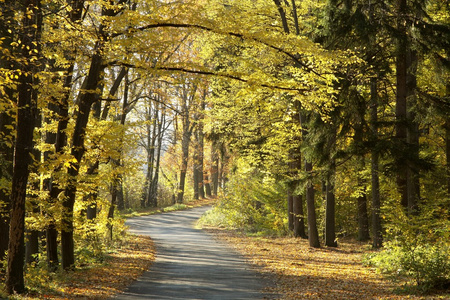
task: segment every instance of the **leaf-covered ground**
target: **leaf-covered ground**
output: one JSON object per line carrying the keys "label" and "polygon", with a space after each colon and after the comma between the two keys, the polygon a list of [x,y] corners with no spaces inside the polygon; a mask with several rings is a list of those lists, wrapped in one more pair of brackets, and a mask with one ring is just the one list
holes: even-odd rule
{"label": "leaf-covered ground", "polygon": [[43,275],[41,279],[43,281],[39,290],[31,290],[27,295],[11,297],[14,299],[56,299],[60,300],[65,299],[107,299],[123,290],[132,282],[142,275],[142,273],[149,269],[155,257],[155,252],[153,243],[150,237],[140,236],[130,236],[127,241],[122,247],[107,255],[104,263],[100,264],[96,264],[92,267],[87,267],[80,268],[73,272],[52,274],[51,276]]}
{"label": "leaf-covered ground", "polygon": [[273,294],[276,299],[449,299],[450,293],[431,296],[420,296],[394,293],[394,286],[384,279],[372,269],[362,265],[362,256],[369,251],[364,244],[349,241],[340,243],[338,248],[329,248],[325,247],[318,249],[310,248],[307,240],[292,238],[272,238],[250,237],[228,231],[209,229],[213,233],[233,247],[247,258],[249,262],[257,266],[257,270],[274,281],[274,286],[268,288],[267,292]]}
{"label": "leaf-covered ground", "polygon": [[[213,229],[206,229],[211,233],[227,243],[247,258],[252,265],[273,283],[266,291],[276,299],[450,299],[449,293],[426,296],[399,294],[394,293],[394,286],[384,279],[372,269],[363,266],[361,262],[363,255],[369,251],[366,245],[352,241],[340,242],[338,248],[329,248],[325,247],[318,249],[310,248],[306,240],[287,237],[278,238],[251,237],[232,231]],[[120,248],[108,254],[105,263],[96,265],[92,267],[84,267],[70,273],[55,274],[50,277],[42,276],[43,280],[51,280],[42,284],[43,288],[38,291],[32,291],[26,296],[17,296],[12,299],[106,299],[121,292],[133,281],[150,268],[155,258],[155,252],[153,242],[149,237],[137,236],[131,236]],[[193,206],[208,205],[211,201],[201,201],[197,203],[188,203]]]}

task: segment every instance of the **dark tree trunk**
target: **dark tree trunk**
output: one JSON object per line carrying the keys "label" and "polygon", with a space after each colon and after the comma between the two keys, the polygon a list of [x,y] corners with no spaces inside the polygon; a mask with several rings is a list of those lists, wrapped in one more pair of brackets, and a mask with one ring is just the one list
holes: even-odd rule
{"label": "dark tree trunk", "polygon": [[329,247],[337,247],[335,223],[335,199],[334,186],[329,178],[326,185],[326,209],[325,232],[325,245]]}
{"label": "dark tree trunk", "polygon": [[418,206],[420,198],[420,193],[419,170],[418,164],[419,156],[419,125],[415,119],[416,115],[413,107],[415,106],[417,99],[416,95],[417,83],[416,74],[418,57],[416,51],[410,48],[408,52],[407,61],[408,66],[406,83],[407,85],[407,99],[411,104],[407,114],[408,126],[407,138],[408,150],[412,154],[408,155],[407,176],[408,214],[413,215],[418,213]]}
{"label": "dark tree trunk", "polygon": [[293,202],[293,192],[294,186],[293,188],[293,183],[289,183],[287,200],[288,212],[288,229],[291,231],[295,230],[294,229],[294,221]]}
{"label": "dark tree trunk", "polygon": [[336,169],[334,159],[331,159],[331,163],[329,173],[327,177],[326,184],[326,201],[325,224],[325,245],[329,247],[337,247],[335,221],[335,197],[334,186],[333,182],[335,177]]}
{"label": "dark tree trunk", "polygon": [[[400,157],[404,157],[403,153],[406,151],[407,125],[407,86],[406,82],[408,65],[407,62],[407,55],[408,49],[407,45],[406,24],[403,15],[406,14],[406,0],[398,0],[398,17],[397,24],[400,35],[398,39],[396,65],[396,134],[396,138],[401,152]],[[406,161],[402,159],[398,159],[397,164],[397,184],[401,199],[402,206],[406,208],[408,207],[407,187],[407,174]]]}
{"label": "dark tree trunk", "polygon": [[[380,212],[381,208],[380,188],[379,175],[379,156],[378,151],[374,148],[371,154],[371,171],[372,193],[372,246],[375,248],[380,248],[382,245],[382,232]],[[371,110],[370,125],[374,141],[378,143],[378,102],[377,79],[373,78],[371,81]]]}
{"label": "dark tree trunk", "polygon": [[396,76],[397,81],[396,108],[396,136],[402,153],[397,161],[398,169],[397,183],[401,198],[401,203],[410,215],[417,213],[417,207],[420,196],[419,174],[418,169],[415,165],[418,158],[419,145],[418,142],[418,128],[414,118],[413,105],[409,105],[409,101],[415,101],[417,54],[412,48],[408,31],[411,29],[411,22],[408,18],[408,9],[406,0],[398,0],[397,5],[397,25],[398,35],[397,39]]}
{"label": "dark tree trunk", "polygon": [[367,199],[365,190],[360,193],[357,199],[358,213],[358,240],[362,241],[366,241],[370,239],[369,233],[369,229],[367,207]]}
{"label": "dark tree trunk", "polygon": [[[198,140],[195,141],[195,142],[193,158],[193,183],[194,199],[199,199],[199,161],[198,144],[197,146]],[[195,134],[196,136],[198,135],[196,134]]]}
{"label": "dark tree trunk", "polygon": [[[313,182],[313,164],[305,158],[304,169],[305,167],[305,172],[308,176],[306,186],[306,199],[307,215],[308,231],[308,235],[309,245],[315,248],[319,248],[320,244],[317,226],[315,206],[315,192]],[[300,123],[302,130],[302,139],[304,143],[308,139],[307,118],[303,113],[299,113],[299,117]]]}
{"label": "dark tree trunk", "polygon": [[[8,249],[9,237],[10,208],[11,210],[9,193],[5,187],[1,187],[0,190],[0,267],[4,265],[1,262],[5,258],[5,254]],[[13,170],[13,148],[8,145],[10,143],[2,140],[0,143],[0,178],[7,182],[11,181]],[[3,136],[12,138],[13,134],[9,126],[13,121],[6,111],[5,113],[0,113],[0,132]]]}
{"label": "dark tree trunk", "polygon": [[188,163],[189,151],[190,133],[188,129],[184,130],[182,138],[182,161],[180,173],[179,183],[177,197],[177,203],[183,203],[183,201],[185,186],[187,167]]}
{"label": "dark tree trunk", "polygon": [[201,110],[199,114],[200,115],[197,126],[198,128],[197,132],[198,136],[198,165],[199,193],[199,197],[203,199],[205,198],[205,194],[204,173],[204,131],[203,133],[204,128],[203,124],[204,120],[204,112],[206,105],[205,103],[206,93],[204,93],[201,103]]}
{"label": "dark tree trunk", "polygon": [[[67,144],[67,135],[66,131],[69,123],[69,107],[70,89],[72,85],[72,80],[74,68],[74,54],[68,54],[66,58],[71,64],[65,69],[58,70],[64,72],[63,86],[65,91],[61,98],[62,99],[53,99],[57,106],[56,108],[49,104],[49,109],[55,112],[55,115],[59,118],[56,136],[52,138],[52,134],[47,134],[47,142],[55,144],[55,153],[59,155],[64,153],[64,148]],[[46,232],[46,246],[48,267],[52,271],[56,271],[59,262],[58,255],[58,235],[55,217],[50,213],[46,211],[49,222]],[[79,22],[82,18],[84,0],[77,0],[71,2],[71,10],[69,14],[69,18],[71,22]],[[50,179],[48,183],[49,197],[49,204],[51,205],[59,201],[58,196],[64,191]],[[58,166],[55,171],[55,173],[61,171],[62,167]],[[54,138],[54,141],[50,140]]]}
{"label": "dark tree trunk", "polygon": [[9,236],[8,257],[8,264],[6,280],[6,289],[9,294],[25,292],[23,270],[24,272],[25,247],[24,243],[25,225],[25,205],[29,168],[31,161],[31,153],[33,146],[33,132],[35,124],[29,120],[35,120],[37,105],[37,99],[33,99],[33,91],[34,75],[37,71],[37,66],[32,63],[37,57],[33,50],[39,53],[39,47],[42,24],[41,4],[39,0],[23,0],[21,3],[23,16],[21,21],[22,27],[19,37],[23,44],[22,57],[27,64],[21,65],[21,74],[19,75],[17,112],[16,127],[16,137],[12,183],[12,188],[10,197],[11,205],[11,215]]}
{"label": "dark tree trunk", "polygon": [[[4,269],[3,263],[9,242],[10,204],[10,189],[9,185],[11,182],[13,171],[14,147],[13,149],[14,139],[14,120],[12,112],[14,108],[11,104],[8,108],[5,105],[0,113],[0,178],[6,186],[2,185],[0,188],[0,268]],[[13,41],[13,35],[9,33],[13,31],[14,19],[17,3],[12,1],[8,1],[0,6],[0,10],[2,21],[0,24],[0,35],[3,39],[2,44],[3,49],[9,47]],[[7,70],[17,69],[15,62],[3,57],[0,61],[0,68]],[[13,87],[4,85],[4,93],[2,97],[9,99],[9,103],[13,103],[14,92]],[[8,49],[13,53],[12,46]]]}
{"label": "dark tree trunk", "polygon": [[91,107],[97,96],[95,92],[100,80],[100,75],[104,67],[102,63],[101,49],[104,47],[100,43],[97,43],[89,71],[87,81],[86,91],[81,94],[78,110],[76,114],[76,121],[72,139],[71,155],[75,158],[68,170],[68,184],[65,193],[65,197],[63,201],[63,212],[64,216],[62,220],[61,242],[62,264],[63,269],[73,269],[75,261],[74,253],[73,226],[73,211],[77,188],[77,178],[79,171],[82,158],[84,154],[84,143],[86,128],[89,118]]}
{"label": "dark tree trunk", "polygon": [[293,200],[294,226],[293,230],[295,238],[296,237],[307,238],[307,236],[305,232],[304,213],[303,204],[303,199],[302,195],[298,194],[293,196]]}
{"label": "dark tree trunk", "polygon": [[36,262],[36,256],[39,252],[39,236],[40,232],[36,230],[30,230],[26,232],[25,260],[27,264],[29,264],[33,262]]}
{"label": "dark tree trunk", "polygon": [[[148,177],[147,199],[146,206],[156,207],[156,202],[152,195],[154,187],[154,179],[155,157],[157,137],[157,122],[159,114],[157,105],[155,104],[153,109],[154,109],[151,125],[147,127],[148,133],[148,168],[147,179]],[[149,104],[149,116],[151,119],[151,104]]]}
{"label": "dark tree trunk", "polygon": [[314,187],[312,181],[312,173],[313,167],[311,162],[305,161],[305,170],[310,178],[308,180],[306,191],[307,212],[308,216],[307,215],[308,225],[308,237],[310,247],[319,248],[320,244],[318,232],[316,219],[315,204],[315,192]]}
{"label": "dark tree trunk", "polygon": [[217,141],[212,140],[211,151],[211,179],[213,188],[212,191],[213,195],[216,196],[218,195],[219,175],[219,158],[217,146]]}
{"label": "dark tree trunk", "polygon": [[325,201],[326,205],[325,218],[325,245],[329,247],[337,247],[336,234],[336,229],[335,200],[335,190],[334,185],[336,174],[336,164],[335,157],[336,147],[337,133],[336,122],[334,119],[333,122],[328,126],[330,134],[328,141],[328,157],[329,169],[326,175],[325,188]]}
{"label": "dark tree trunk", "polygon": [[[303,196],[299,192],[299,186],[301,183],[297,177],[302,170],[302,161],[301,152],[299,148],[301,141],[299,135],[297,142],[298,146],[293,149],[291,154],[292,162],[292,172],[295,177],[290,188],[292,195],[292,202],[293,224],[294,237],[308,238],[305,232],[304,212],[303,207],[304,205],[303,200]],[[300,116],[301,105],[299,101],[295,101],[295,115],[294,122],[301,126],[301,114]]]}
{"label": "dark tree trunk", "polygon": [[164,134],[166,123],[166,117],[164,113],[165,112],[161,112],[161,118],[158,127],[158,147],[156,153],[156,163],[154,173],[154,177],[152,182],[151,189],[152,202],[155,206],[155,208],[158,204],[158,189],[159,179],[160,167],[161,153]]}
{"label": "dark tree trunk", "polygon": [[[450,118],[448,117],[445,122],[444,126],[445,134],[446,163],[446,168],[447,168],[446,172],[447,176],[447,196],[450,197]],[[447,96],[450,96],[450,83],[448,83],[446,87],[446,90]]]}
{"label": "dark tree trunk", "polygon": [[[100,37],[98,41],[94,45],[90,68],[86,80],[86,89],[80,91],[77,111],[75,125],[72,137],[71,154],[74,159],[67,171],[68,175],[68,180],[64,199],[62,203],[64,216],[62,219],[61,244],[62,264],[63,269],[73,269],[75,261],[74,253],[73,224],[73,212],[77,188],[77,177],[79,173],[81,161],[85,151],[84,144],[85,134],[91,108],[93,104],[99,97],[96,90],[101,84],[101,76],[105,66],[103,62],[103,52],[105,44],[108,39],[108,36],[105,31],[105,24],[101,23],[98,30]],[[113,8],[102,7],[102,16],[113,16],[120,12]]]}
{"label": "dark tree trunk", "polygon": [[205,187],[205,191],[206,197],[211,197],[212,195],[211,187],[208,174],[206,170],[204,170],[203,179]]}

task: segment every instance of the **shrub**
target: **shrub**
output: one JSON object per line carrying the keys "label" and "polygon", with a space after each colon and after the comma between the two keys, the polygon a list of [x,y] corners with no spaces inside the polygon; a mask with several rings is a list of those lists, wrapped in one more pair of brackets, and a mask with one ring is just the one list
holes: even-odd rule
{"label": "shrub", "polygon": [[426,292],[435,288],[439,289],[447,287],[450,281],[450,248],[448,244],[442,243],[432,244],[428,243],[416,242],[411,243],[395,241],[393,242],[387,242],[383,251],[377,253],[367,257],[366,263],[374,267],[387,278],[395,282],[404,281],[413,281],[419,290]]}

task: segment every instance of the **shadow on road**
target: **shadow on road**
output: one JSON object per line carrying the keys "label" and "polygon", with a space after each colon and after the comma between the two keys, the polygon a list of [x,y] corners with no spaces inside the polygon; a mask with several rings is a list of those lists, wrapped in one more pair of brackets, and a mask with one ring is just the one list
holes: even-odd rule
{"label": "shadow on road", "polygon": [[155,242],[157,253],[155,263],[151,266],[151,271],[147,272],[127,289],[123,294],[117,295],[114,299],[228,299],[261,299],[265,298],[261,291],[264,286],[264,279],[259,276],[257,272],[251,270],[242,257],[222,243],[216,240],[209,234],[193,227],[195,222],[210,207],[200,207],[194,209],[135,218],[128,220],[126,224],[130,227],[130,232],[141,235],[150,235]]}

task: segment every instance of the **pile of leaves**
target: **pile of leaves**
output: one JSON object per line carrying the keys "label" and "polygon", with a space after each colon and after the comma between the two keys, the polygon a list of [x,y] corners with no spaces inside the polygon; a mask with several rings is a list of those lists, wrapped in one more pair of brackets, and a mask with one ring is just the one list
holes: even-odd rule
{"label": "pile of leaves", "polygon": [[340,241],[338,248],[310,248],[307,240],[285,237],[268,238],[264,237],[252,237],[233,231],[213,229],[207,229],[220,239],[225,241],[248,259],[250,263],[256,266],[256,270],[275,282],[273,285],[267,288],[266,292],[280,299],[409,299],[448,299],[449,293],[427,296],[398,294],[394,292],[395,286],[385,279],[372,268],[364,267],[362,263],[362,257],[370,251],[366,245],[352,240]]}

